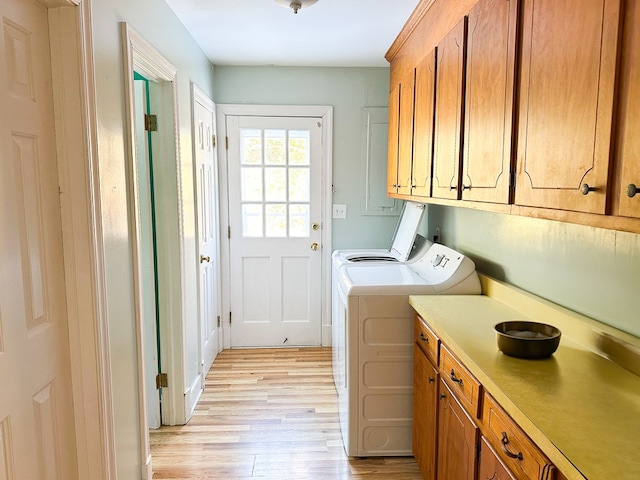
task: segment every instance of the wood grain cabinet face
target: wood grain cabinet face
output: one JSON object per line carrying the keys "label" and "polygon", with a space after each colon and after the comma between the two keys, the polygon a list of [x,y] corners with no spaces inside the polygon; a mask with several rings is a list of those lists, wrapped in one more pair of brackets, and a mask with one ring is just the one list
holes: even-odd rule
{"label": "wood grain cabinet face", "polygon": [[620,180],[614,194],[618,198],[619,206],[619,215],[623,216],[640,218],[640,1],[628,1],[626,5],[624,20],[623,41],[621,65],[619,123],[618,151],[617,160],[620,167]]}
{"label": "wood grain cabinet face", "polygon": [[469,13],[467,53],[465,125],[462,185],[462,199],[466,200],[509,203],[512,154],[512,133],[514,109],[514,86],[518,0],[481,0]]}
{"label": "wood grain cabinet face", "polygon": [[433,178],[432,197],[448,199],[460,199],[460,171],[462,156],[463,108],[467,21],[466,15],[437,45],[437,67],[435,112]]}
{"label": "wood grain cabinet face", "polygon": [[395,195],[397,192],[398,176],[398,156],[399,134],[400,95],[400,83],[391,88],[389,97],[388,124],[389,131],[388,144],[387,186],[387,195]]}
{"label": "wood grain cabinet face", "polygon": [[431,196],[431,182],[433,147],[433,139],[435,96],[436,66],[436,53],[437,49],[433,49],[421,62],[416,69],[414,117],[414,134],[412,180],[412,195],[427,197]]}
{"label": "wood grain cabinet face", "polygon": [[436,453],[438,398],[438,371],[430,362],[417,343],[414,347],[414,414],[412,446],[415,459],[418,464],[424,480],[436,480]]}
{"label": "wood grain cabinet face", "polygon": [[475,480],[476,466],[476,452],[478,437],[478,428],[456,399],[445,383],[441,379],[439,401],[437,478],[449,480]]}
{"label": "wood grain cabinet face", "polygon": [[485,437],[481,437],[480,444],[480,450],[477,480],[516,480],[516,477],[513,475],[499,458],[497,454],[489,444]]}
{"label": "wood grain cabinet face", "polygon": [[411,195],[411,179],[413,148],[414,97],[415,77],[415,68],[402,77],[399,83],[391,92],[389,102],[389,154],[388,177],[388,193],[403,195]]}
{"label": "wood grain cabinet face", "polygon": [[[620,0],[524,0],[522,10],[522,44],[515,203],[519,205],[534,206],[592,213],[605,213],[609,176],[618,34],[620,19]],[[581,188],[594,189],[583,195]]]}

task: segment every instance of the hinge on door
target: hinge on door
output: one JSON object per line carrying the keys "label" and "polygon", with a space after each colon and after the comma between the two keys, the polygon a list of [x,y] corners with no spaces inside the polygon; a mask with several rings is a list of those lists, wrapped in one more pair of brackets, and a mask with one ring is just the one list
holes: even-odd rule
{"label": "hinge on door", "polygon": [[231,237],[231,230],[229,225],[228,227],[228,239],[232,238]]}
{"label": "hinge on door", "polygon": [[214,133],[212,136],[212,147],[215,148],[216,146],[216,136]]}
{"label": "hinge on door", "polygon": [[217,327],[219,328],[221,325],[221,316],[218,315],[217,318]]}
{"label": "hinge on door", "polygon": [[227,151],[229,147],[229,142],[228,137],[225,137],[225,147]]}
{"label": "hinge on door", "polygon": [[146,113],[144,118],[145,126],[145,130],[148,131],[156,131],[158,130],[157,121],[157,115],[147,114]]}
{"label": "hinge on door", "polygon": [[233,323],[232,322],[232,313],[230,310],[229,315],[229,324]]}
{"label": "hinge on door", "polygon": [[514,187],[515,189],[515,184],[516,176],[515,172],[510,172],[509,183],[509,187],[513,189]]}
{"label": "hinge on door", "polygon": [[164,388],[168,387],[168,375],[165,373],[158,373],[156,377],[156,387],[157,389]]}

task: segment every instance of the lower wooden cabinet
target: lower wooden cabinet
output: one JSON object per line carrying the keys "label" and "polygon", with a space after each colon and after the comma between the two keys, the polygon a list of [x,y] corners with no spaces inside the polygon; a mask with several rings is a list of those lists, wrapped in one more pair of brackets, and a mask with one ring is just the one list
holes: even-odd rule
{"label": "lower wooden cabinet", "polygon": [[455,355],[453,351],[444,344],[422,318],[416,315],[414,329],[414,377],[413,452],[424,480],[567,480],[519,426],[473,376]]}
{"label": "lower wooden cabinet", "polygon": [[440,386],[438,416],[438,437],[437,478],[449,480],[475,480],[476,466],[476,456],[478,436],[478,427],[460,404],[445,382],[441,379]]}
{"label": "lower wooden cabinet", "polygon": [[490,445],[485,437],[483,436],[480,441],[480,452],[478,460],[478,471],[477,480],[516,480],[516,478],[501,461],[495,451]]}
{"label": "lower wooden cabinet", "polygon": [[414,348],[414,409],[413,438],[412,446],[416,461],[425,480],[436,480],[437,415],[438,411],[438,387],[439,377],[438,370],[431,363],[421,348],[416,344]]}

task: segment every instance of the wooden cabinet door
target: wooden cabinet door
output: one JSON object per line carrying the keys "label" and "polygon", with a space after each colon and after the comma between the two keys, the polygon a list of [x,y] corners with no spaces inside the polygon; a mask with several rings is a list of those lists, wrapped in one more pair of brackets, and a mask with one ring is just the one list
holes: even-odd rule
{"label": "wooden cabinet door", "polygon": [[512,136],[516,39],[519,0],[481,0],[469,13],[466,74],[465,124],[462,187],[462,199],[467,200],[508,203],[510,192],[510,176],[512,160]]}
{"label": "wooden cabinet door", "polygon": [[620,180],[617,192],[613,193],[619,200],[619,215],[631,217],[640,217],[640,191],[636,193],[636,189],[640,190],[640,4],[638,0],[626,2],[621,65],[619,123],[618,160],[620,167]]}
{"label": "wooden cabinet door", "polygon": [[414,345],[414,383],[413,436],[412,443],[414,456],[418,464],[424,480],[435,480],[437,427],[438,399],[438,371],[432,365],[418,345]]}
{"label": "wooden cabinet door", "polygon": [[399,123],[398,166],[398,185],[397,190],[398,194],[411,195],[411,178],[413,151],[414,100],[415,74],[415,69],[413,69],[403,77],[400,84],[399,111]]}
{"label": "wooden cabinet door", "polygon": [[433,49],[421,62],[416,69],[414,115],[414,134],[412,180],[412,195],[427,197],[431,196],[431,186],[433,145],[435,94],[436,68],[436,49]]}
{"label": "wooden cabinet door", "polygon": [[399,134],[400,93],[400,84],[396,84],[391,89],[389,97],[388,122],[389,135],[388,140],[388,154],[387,177],[387,195],[395,195],[397,192],[398,176],[398,156]]}
{"label": "wooden cabinet door", "polygon": [[438,441],[437,478],[449,480],[474,480],[476,469],[476,449],[478,434],[478,428],[470,417],[456,399],[445,383],[440,379],[440,387],[438,417]]}
{"label": "wooden cabinet door", "polygon": [[[620,6],[620,0],[525,0],[523,4],[522,27],[522,59],[521,63],[517,167],[515,194],[515,204],[605,214],[609,167]],[[580,190],[586,186],[596,189],[583,195]]]}
{"label": "wooden cabinet door", "polygon": [[467,25],[467,17],[464,17],[442,40],[437,47],[437,66],[436,91],[434,156],[432,196],[438,198],[459,199],[461,152],[462,154],[463,106],[465,63],[465,48]]}
{"label": "wooden cabinet door", "polygon": [[480,446],[480,450],[477,480],[516,480],[516,478],[501,461],[496,453],[484,437],[481,437]]}

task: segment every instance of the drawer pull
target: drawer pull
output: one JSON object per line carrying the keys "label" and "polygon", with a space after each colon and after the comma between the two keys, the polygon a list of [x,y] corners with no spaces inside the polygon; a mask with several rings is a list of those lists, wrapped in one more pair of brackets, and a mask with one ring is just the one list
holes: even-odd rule
{"label": "drawer pull", "polygon": [[420,340],[426,342],[428,345],[429,341],[429,338],[424,335],[424,333],[420,333]]}
{"label": "drawer pull", "polygon": [[503,451],[508,457],[520,460],[523,460],[523,455],[521,451],[516,454],[513,453],[508,450],[507,445],[509,444],[509,440],[506,432],[502,432],[501,446]]}
{"label": "drawer pull", "polygon": [[433,377],[428,377],[428,383],[433,383],[435,380]]}
{"label": "drawer pull", "polygon": [[458,383],[462,388],[463,384],[463,380],[461,378],[457,378],[453,369],[451,369],[450,376],[450,378],[453,382]]}

